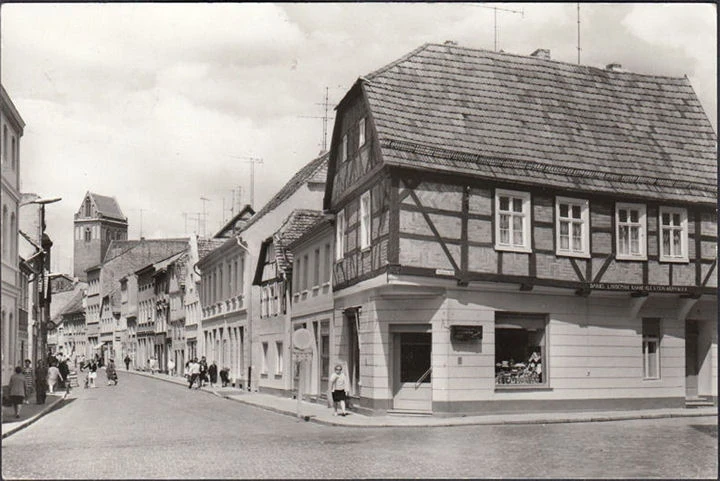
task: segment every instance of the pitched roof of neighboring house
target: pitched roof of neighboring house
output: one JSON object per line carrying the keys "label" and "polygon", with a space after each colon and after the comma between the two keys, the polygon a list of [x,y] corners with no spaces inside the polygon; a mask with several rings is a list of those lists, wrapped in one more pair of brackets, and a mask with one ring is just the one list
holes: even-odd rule
{"label": "pitched roof of neighboring house", "polygon": [[162,239],[142,240],[111,258],[106,258],[102,265],[100,280],[100,294],[104,296],[110,294],[115,287],[115,283],[128,274],[132,273],[143,267],[169,257],[187,249],[189,245],[187,237],[178,239]]}
{"label": "pitched roof of neighboring house", "polygon": [[261,245],[253,285],[259,285],[262,281],[263,271],[267,250],[271,242],[274,246],[274,251],[278,272],[287,273],[291,272],[293,263],[293,254],[287,248],[290,244],[298,239],[324,217],[321,211],[305,209],[296,209],[287,217],[279,229],[269,238],[264,241]]}
{"label": "pitched roof of neighboring house", "polygon": [[127,219],[122,212],[118,203],[114,197],[106,196],[87,191],[89,192],[85,195],[89,195],[94,203],[97,211],[102,216],[126,221]]}
{"label": "pitched roof of neighboring house", "polygon": [[198,243],[198,260],[201,260],[211,252],[225,243],[228,239],[214,239],[216,238],[206,239],[198,238],[197,245]]}
{"label": "pitched roof of neighboring house", "polygon": [[576,190],[715,204],[717,196],[717,137],[687,77],[649,75],[571,64],[548,59],[446,45],[426,44],[396,61],[358,80],[355,88],[361,87],[367,100],[376,129],[383,160],[387,164],[431,171],[458,173],[482,178]]}
{"label": "pitched roof of neighboring house", "polygon": [[228,237],[233,234],[234,231],[239,231],[255,213],[255,212],[249,204],[246,204],[242,209],[229,220],[226,224],[222,226],[214,236],[215,238],[222,237]]}
{"label": "pitched roof of neighboring house", "polygon": [[73,296],[61,310],[58,314],[58,316],[65,316],[78,313],[84,313],[84,309],[83,302],[84,293],[83,289],[79,289],[75,291]]}
{"label": "pitched roof of neighboring house", "polygon": [[241,230],[245,230],[256,222],[269,212],[273,210],[285,201],[303,185],[306,183],[315,183],[325,185],[327,174],[327,166],[329,154],[326,152],[311,161],[298,171],[253,217],[252,216]]}
{"label": "pitched roof of neighboring house", "polygon": [[51,300],[50,307],[51,309],[50,318],[56,322],[60,320],[64,314],[73,314],[79,312],[84,312],[84,308],[82,304],[84,296],[84,293],[88,286],[87,283],[79,282],[74,284],[73,289],[57,293],[51,293]]}
{"label": "pitched roof of neighboring house", "polygon": [[129,240],[112,240],[109,245],[103,261],[103,263],[108,261],[124,253],[141,245],[154,245],[161,249],[165,246],[170,244],[177,245],[186,245],[189,239],[187,238],[169,238],[165,239],[151,239]]}

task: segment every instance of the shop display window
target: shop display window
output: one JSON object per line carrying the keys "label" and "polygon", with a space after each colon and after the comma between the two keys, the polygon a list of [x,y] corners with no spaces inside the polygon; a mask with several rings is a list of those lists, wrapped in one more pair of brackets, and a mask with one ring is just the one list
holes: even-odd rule
{"label": "shop display window", "polygon": [[547,354],[546,327],[548,318],[544,315],[536,315],[505,313],[497,313],[495,324],[495,383],[500,386],[509,385],[543,385],[547,383],[545,370]]}

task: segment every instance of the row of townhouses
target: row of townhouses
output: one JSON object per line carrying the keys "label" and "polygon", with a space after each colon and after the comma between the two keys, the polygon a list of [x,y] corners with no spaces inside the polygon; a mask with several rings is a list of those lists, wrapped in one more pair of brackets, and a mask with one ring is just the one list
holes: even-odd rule
{"label": "row of townhouses", "polygon": [[[555,61],[542,49],[528,56],[465,48],[448,43],[428,44],[357,80],[337,106],[330,150],[307,164],[256,213],[249,205],[211,238],[128,241],[126,220],[115,200],[88,192],[75,219],[75,275],[87,284],[86,292],[60,311],[64,349],[114,356],[116,360],[130,353],[136,369],[145,369],[151,356],[164,371],[170,358],[180,367],[191,357],[202,356],[228,369],[235,386],[287,395],[297,388],[317,399],[327,396],[329,374],[336,363],[345,365],[355,406],[368,412],[466,413],[541,410],[640,408],[717,402],[717,137],[688,79],[630,73],[613,64],[599,68]],[[310,360],[297,364],[293,352],[293,332],[306,328],[312,337]]]}

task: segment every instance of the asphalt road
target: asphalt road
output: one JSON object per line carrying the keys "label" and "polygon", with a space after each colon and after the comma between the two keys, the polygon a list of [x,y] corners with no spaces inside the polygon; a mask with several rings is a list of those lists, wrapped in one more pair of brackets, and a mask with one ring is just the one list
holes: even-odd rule
{"label": "asphalt road", "polygon": [[710,417],[566,424],[413,428],[348,428],[310,423],[162,381],[121,373],[119,386],[104,386],[105,374],[98,373],[98,389],[76,389],[64,406],[2,442],[2,479],[233,478],[496,478],[718,478],[717,419]]}

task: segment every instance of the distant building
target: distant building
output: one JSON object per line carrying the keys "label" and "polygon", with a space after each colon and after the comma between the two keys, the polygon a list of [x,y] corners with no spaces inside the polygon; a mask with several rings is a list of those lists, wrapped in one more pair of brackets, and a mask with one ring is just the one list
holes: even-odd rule
{"label": "distant building", "polygon": [[86,270],[91,267],[99,265],[105,257],[107,251],[112,241],[127,240],[128,236],[128,222],[115,198],[87,192],[78,210],[74,216],[74,276],[83,281],[87,281],[87,275]]}
{"label": "distant building", "polygon": [[13,368],[21,364],[23,353],[27,353],[27,328],[23,335],[20,334],[20,305],[23,297],[21,284],[22,280],[18,247],[18,228],[19,208],[21,197],[19,189],[20,181],[20,172],[19,143],[24,131],[25,124],[4,87],[0,84],[0,127],[1,131],[0,150],[1,172],[2,236],[0,240],[2,292],[1,301],[1,335],[2,345],[1,349],[2,367],[1,375],[4,383],[13,374]]}

